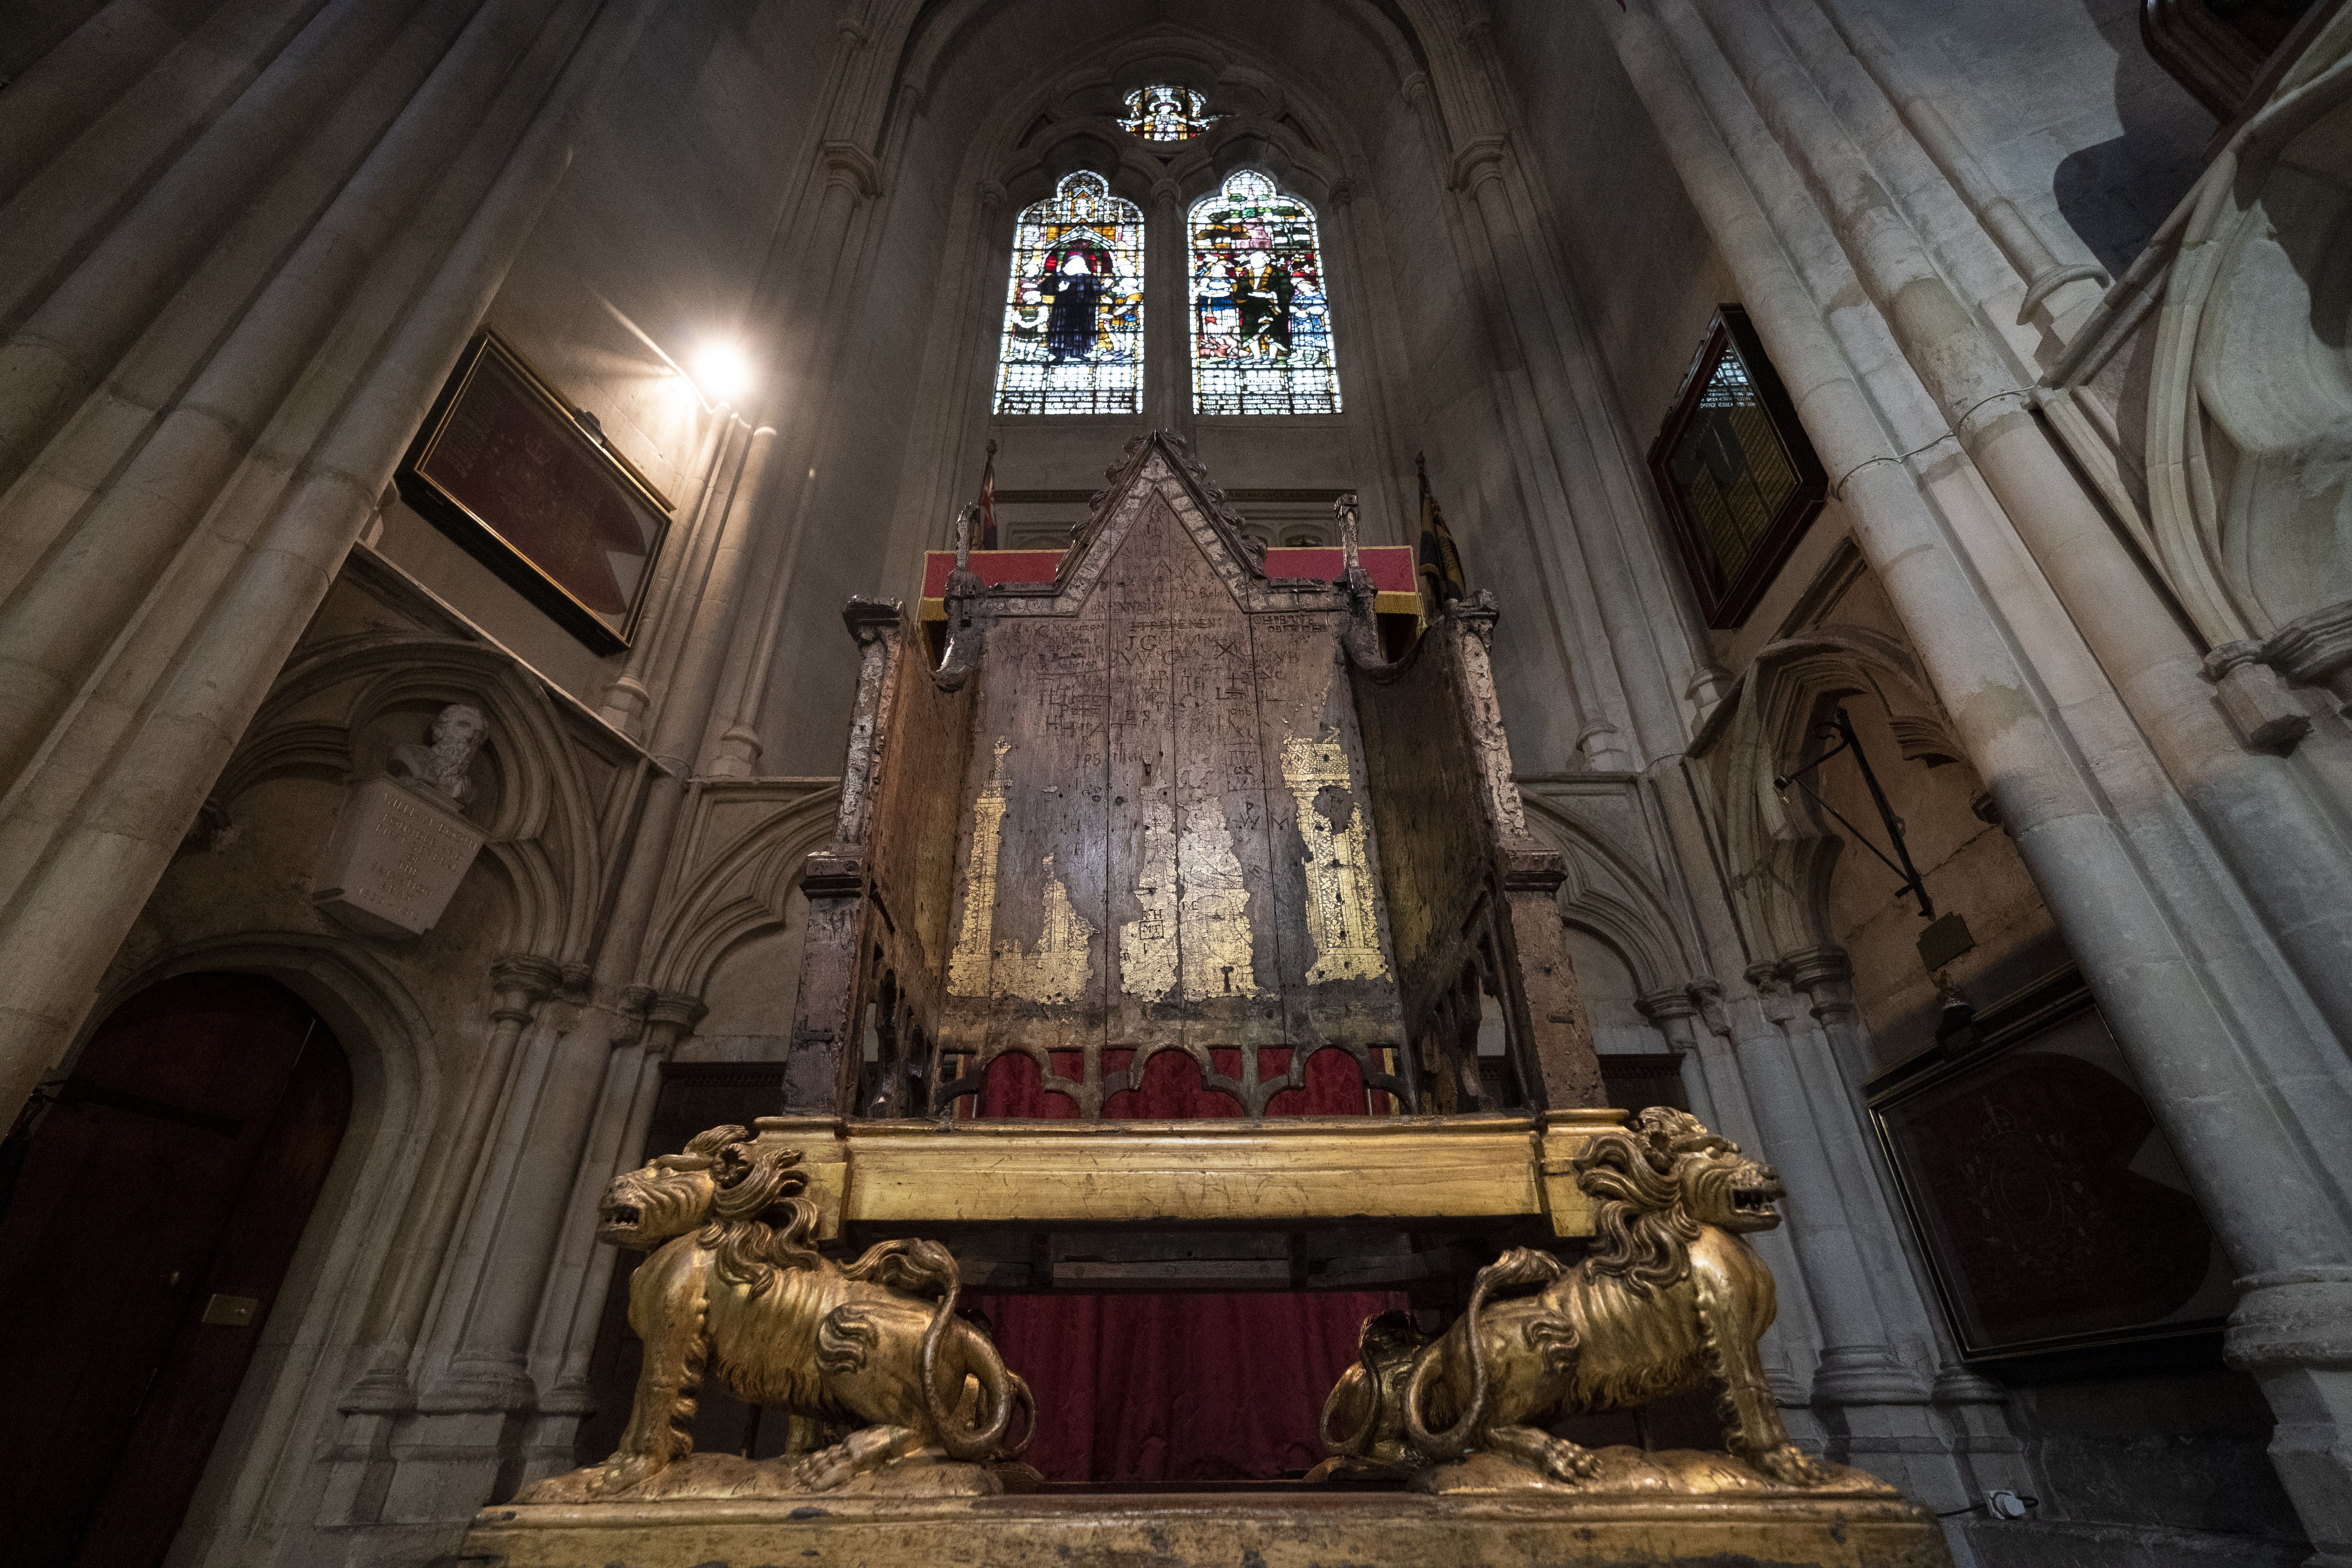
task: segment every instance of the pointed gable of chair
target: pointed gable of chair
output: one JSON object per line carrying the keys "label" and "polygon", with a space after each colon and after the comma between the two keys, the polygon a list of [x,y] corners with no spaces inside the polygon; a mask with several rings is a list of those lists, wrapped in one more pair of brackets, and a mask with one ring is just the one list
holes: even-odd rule
{"label": "pointed gable of chair", "polygon": [[1108,485],[1095,496],[1087,521],[1081,526],[1052,584],[1028,588],[1009,584],[992,589],[989,608],[994,616],[1076,615],[1101,582],[1104,572],[1139,530],[1169,528],[1187,537],[1239,607],[1247,611],[1339,609],[1342,599],[1328,579],[1268,576],[1265,548],[1244,531],[1243,521],[1181,437],[1163,429],[1130,440],[1119,460],[1106,470]]}

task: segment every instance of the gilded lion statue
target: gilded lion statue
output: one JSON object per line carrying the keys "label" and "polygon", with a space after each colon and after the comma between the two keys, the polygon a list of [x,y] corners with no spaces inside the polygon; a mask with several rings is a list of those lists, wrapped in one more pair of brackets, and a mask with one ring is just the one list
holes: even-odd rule
{"label": "gilded lion statue", "polygon": [[1576,1484],[1596,1476],[1597,1455],[1543,1429],[1569,1416],[1630,1408],[1711,1380],[1717,1384],[1729,1452],[1770,1482],[1795,1487],[1824,1486],[1844,1473],[1814,1463],[1791,1444],[1764,1376],[1756,1346],[1776,1312],[1773,1277],[1742,1236],[1778,1225],[1775,1202],[1786,1194],[1777,1174],[1678,1110],[1649,1108],[1628,1127],[1597,1133],[1573,1164],[1579,1186],[1598,1202],[1596,1248],[1572,1268],[1547,1252],[1516,1248],[1477,1273],[1465,1313],[1440,1336],[1425,1340],[1404,1313],[1387,1313],[1365,1322],[1360,1355],[1327,1399],[1322,1438],[1341,1466],[1402,1472],[1486,1453],[1545,1481]]}
{"label": "gilded lion statue", "polygon": [[[808,1240],[820,1217],[798,1172],[803,1152],[749,1138],[741,1126],[721,1126],[694,1137],[680,1155],[662,1157],[612,1182],[600,1210],[599,1240],[652,1254],[632,1275],[628,1322],[645,1344],[643,1368],[619,1449],[602,1464],[540,1482],[519,1496],[519,1502],[578,1502],[627,1496],[672,1495],[656,1479],[691,1452],[697,1387],[712,1379],[748,1403],[782,1410],[844,1438],[757,1482],[759,1490],[829,1490],[886,1468],[944,1460],[981,1462],[1018,1458],[1034,1428],[1034,1405],[1025,1382],[1009,1371],[987,1334],[955,1313],[961,1275],[947,1248],[927,1240],[885,1241],[845,1267],[822,1256]],[[726,1458],[730,1491],[744,1491],[756,1467]],[[1024,1429],[1018,1444],[1006,1441],[1018,1410]]]}

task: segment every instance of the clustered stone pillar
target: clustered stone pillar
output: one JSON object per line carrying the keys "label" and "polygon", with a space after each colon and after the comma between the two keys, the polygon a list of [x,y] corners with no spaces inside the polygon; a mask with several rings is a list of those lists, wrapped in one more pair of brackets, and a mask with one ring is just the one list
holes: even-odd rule
{"label": "clustered stone pillar", "polygon": [[[1502,299],[1496,347],[1518,395],[1509,400],[1528,423],[1528,443],[1542,454],[1547,507],[1567,526],[1540,530],[1537,549],[1556,592],[1566,596],[1573,626],[1618,630],[1626,616],[1640,617],[1639,595],[1587,559],[1569,560],[1566,551],[1580,548],[1607,515],[1605,504],[1570,491],[1588,457],[1549,426],[1549,419],[1571,417],[1574,403],[1562,383],[1541,285],[1504,179],[1507,139],[1496,134],[1474,140],[1454,155],[1453,186],[1467,197]],[[1632,713],[1632,700],[1603,637],[1580,637],[1568,664],[1583,724],[1579,742],[1595,769],[1633,769],[1639,764],[1614,716]],[[1665,751],[1680,736],[1669,714],[1667,730],[1652,738]],[[1601,584],[1628,590],[1613,606],[1599,590]]]}
{"label": "clustered stone pillar", "polygon": [[[2340,1046],[2264,996],[2261,953],[2273,947],[2333,1015],[2347,982],[2338,914],[2347,886],[2294,803],[2270,813],[2273,791],[2212,713],[2210,693],[2179,669],[2168,621],[2136,572],[2111,573],[2113,535],[2031,420],[1989,385],[1980,409],[1961,388],[1979,384],[1970,325],[1932,278],[1909,276],[1916,244],[1850,162],[1850,143],[1803,101],[1810,89],[1731,6],[1711,8],[1767,112],[1790,128],[1782,147],[1812,183],[1872,295],[1951,418],[1962,444],[2087,637],[2115,688],[2105,693],[2057,647],[2046,679],[2019,666],[2017,648],[2042,647],[2038,626],[2011,626],[1979,584],[2017,576],[1993,540],[1968,563],[1863,389],[1873,381],[1845,358],[1718,122],[1762,123],[1686,0],[1634,0],[1599,13],[1685,188],[1718,245],[1815,444],[1842,485],[1864,551],[1902,619],[1974,763],[2244,1276],[2228,1353],[2260,1378],[2279,1420],[2273,1452],[2306,1528],[2324,1553],[2352,1554],[2352,1233],[2347,1219]],[[2267,920],[2250,923],[2204,879],[2214,857],[2240,862]],[[2178,802],[2137,756],[2150,741],[2214,839],[2200,846],[2176,824]],[[2145,739],[2105,720],[2118,692],[2147,726]],[[2269,854],[2248,854],[2242,834],[2260,831],[2277,839]],[[2021,613],[2048,588],[2018,583]],[[2061,674],[2072,700],[2063,710],[2047,693]],[[1743,156],[1766,156],[1751,136],[1738,139]]]}
{"label": "clustered stone pillar", "polygon": [[[314,47],[362,72],[393,68],[383,48],[396,7],[383,4],[328,6],[239,100],[214,120],[51,293],[0,358],[0,483],[46,452],[87,473],[96,453],[61,450],[121,424],[67,418],[134,341],[204,343],[205,356],[152,391],[162,414],[125,464],[100,459],[87,505],[47,513],[50,489],[15,486],[0,522],[16,560],[38,563],[0,622],[0,757],[10,779],[0,830],[0,946],[12,983],[0,1005],[0,1105],[14,1108],[72,1039],[102,973],[376,502],[403,448],[567,163],[578,110],[634,42],[647,0],[600,9],[582,0],[487,0],[416,86],[314,222],[226,321],[202,289],[175,294],[197,256],[247,211],[244,192],[310,147],[305,129],[345,97],[334,68],[310,74]],[[439,235],[443,258],[425,284],[377,265],[401,225],[436,224],[470,212]],[[309,370],[349,377],[351,395],[293,406],[299,380]]]}
{"label": "clustered stone pillar", "polygon": [[707,1011],[698,997],[635,984],[622,993],[623,1026],[615,1033],[603,1095],[582,1156],[553,1263],[543,1287],[531,1362],[551,1368],[537,1406],[538,1423],[525,1462],[524,1484],[573,1468],[578,1426],[596,1406],[587,1377],[614,1271],[637,1263],[593,1239],[597,1211],[612,1178],[639,1163],[660,1094],[663,1067]]}
{"label": "clustered stone pillar", "polygon": [[[1686,1061],[1696,1061],[1701,1094],[1694,1095],[1694,1114],[1751,1156],[1769,1162],[1772,1154],[1760,1137],[1727,1027],[1719,1032],[1707,1022],[1699,987],[1688,986],[1652,993],[1638,999],[1637,1007]],[[1789,1351],[1790,1343],[1811,1340],[1813,1321],[1807,1282],[1786,1226],[1749,1237],[1774,1272],[1780,1309],[1761,1344],[1767,1376],[1777,1402],[1789,1407],[1804,1404],[1804,1388]],[[1722,1015],[1720,987],[1706,987],[1706,999],[1719,1018]]]}
{"label": "clustered stone pillar", "polygon": [[375,1343],[366,1369],[338,1400],[345,1419],[334,1451],[321,1517],[338,1522],[361,1522],[379,1516],[393,1470],[389,1449],[400,1416],[415,1407],[413,1370],[435,1292],[452,1257],[461,1214],[486,1180],[492,1160],[488,1133],[514,1078],[518,1047],[545,1001],[556,994],[563,982],[562,966],[542,956],[521,954],[500,957],[491,967],[490,1027],[477,1058],[456,1122],[446,1140],[430,1150],[402,1219],[394,1250],[387,1261],[372,1324],[362,1333]]}

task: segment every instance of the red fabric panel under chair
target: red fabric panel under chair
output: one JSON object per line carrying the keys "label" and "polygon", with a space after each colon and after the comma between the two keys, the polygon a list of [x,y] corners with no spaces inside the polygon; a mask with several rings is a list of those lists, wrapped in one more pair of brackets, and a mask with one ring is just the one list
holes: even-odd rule
{"label": "red fabric panel under chair", "polygon": [[[1358,1328],[1365,1318],[1405,1302],[1387,1293],[1169,1294],[977,1297],[1009,1365],[1028,1380],[1037,1399],[1039,1428],[1026,1458],[1052,1482],[1139,1482],[1270,1479],[1305,1470],[1324,1457],[1317,1432],[1323,1398],[1355,1355]],[[1196,1063],[1181,1052],[1164,1051],[1150,1061],[1141,1088],[1111,1098],[1104,1114],[1113,1120],[1192,1120],[1241,1115],[1231,1097],[1202,1088]],[[1286,1091],[1268,1107],[1270,1116],[1365,1114],[1366,1098],[1351,1057],[1328,1049],[1308,1058],[1305,1089]],[[1076,1110],[1067,1097],[1044,1092],[1035,1062],[1016,1053],[992,1064],[981,1111],[990,1117],[1066,1119]],[[1261,1076],[1280,1077],[1291,1065],[1287,1048],[1261,1052]],[[1240,1050],[1221,1047],[1212,1053],[1218,1073],[1239,1077]],[[1074,1052],[1055,1054],[1055,1073],[1075,1079],[1080,1058]],[[1132,1053],[1105,1052],[1105,1072],[1124,1071]]]}

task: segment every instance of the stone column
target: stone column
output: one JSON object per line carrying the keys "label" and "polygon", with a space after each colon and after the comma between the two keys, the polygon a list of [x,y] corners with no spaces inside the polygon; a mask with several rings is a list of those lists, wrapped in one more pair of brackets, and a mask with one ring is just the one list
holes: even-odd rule
{"label": "stone column", "polygon": [[645,1136],[661,1091],[661,1068],[709,1009],[685,992],[657,992],[648,985],[631,985],[624,994],[624,1010],[634,1025],[615,1040],[602,1097],[574,1183],[540,1307],[533,1363],[548,1363],[531,1438],[522,1456],[522,1484],[574,1469],[574,1443],[582,1420],[595,1412],[595,1395],[588,1385],[588,1371],[614,1270],[623,1261],[609,1246],[596,1246],[597,1211],[614,1177],[645,1160]]}
{"label": "stone column", "polygon": [[[108,624],[123,637],[103,679],[86,687],[6,802],[0,861],[21,871],[0,917],[0,951],[16,983],[0,1002],[0,1105],[14,1106],[68,1043],[109,963],[373,509],[404,447],[567,163],[579,109],[625,55],[646,15],[646,0],[626,0],[604,11],[568,58],[543,49],[483,91],[520,95],[499,107],[518,121],[538,109],[519,142],[478,149],[503,165],[425,286],[381,303],[398,322],[355,389],[268,505],[212,515],[226,531],[173,571],[168,613]],[[160,489],[138,495],[119,477],[109,492],[123,523],[149,511],[167,529],[177,508],[205,505],[171,472],[155,472]],[[447,57],[466,104],[476,63],[472,45]],[[255,343],[256,374],[276,374],[283,346]],[[323,244],[366,230],[373,218],[353,211],[350,226],[317,231]],[[82,615],[100,620],[112,586],[80,604]],[[278,320],[278,331],[313,319],[306,310]],[[345,192],[364,205],[373,187],[352,184]],[[220,390],[241,407],[242,383]],[[431,148],[403,134],[399,147]]]}
{"label": "stone column", "polygon": [[1501,300],[1534,396],[1533,414],[1545,434],[1552,463],[1566,491],[1568,512],[1560,534],[1576,553],[1557,561],[1557,589],[1570,605],[1582,658],[1591,661],[1603,714],[1626,714],[1634,727],[1632,738],[1597,733],[1589,753],[1595,768],[1632,770],[1680,747],[1685,735],[1643,596],[1635,584],[1616,528],[1616,503],[1596,467],[1617,450],[1614,431],[1593,428],[1559,360],[1567,342],[1548,302],[1549,292],[1509,188],[1509,141],[1498,135],[1475,139],[1458,150],[1451,174],[1454,188],[1471,196],[1498,276]]}
{"label": "stone column", "polygon": [[469,1293],[445,1301],[444,1310],[456,1313],[461,1326],[450,1365],[425,1389],[419,1407],[437,1411],[512,1410],[529,1406],[536,1394],[523,1356],[533,1313],[555,1249],[558,1228],[612,1052],[615,1016],[608,1008],[589,1005],[553,1042],[535,1097],[518,1096],[508,1115],[504,1136],[516,1143],[511,1180],[503,1190],[482,1194],[485,1213],[495,1206],[497,1217],[481,1270]]}
{"label": "stone column", "polygon": [[[1889,1190],[1891,1182],[1859,1098],[1863,1074],[1837,1058],[1856,1062],[1864,1057],[1850,982],[1852,963],[1842,949],[1824,947],[1801,952],[1778,967],[1764,989],[1769,1008],[1792,1041],[1802,1080],[1813,1104],[1865,1258],[1881,1314],[1897,1337],[1916,1341],[1922,1350],[1941,1350]],[[1844,1035],[1843,1050],[1832,1051],[1836,1035]]]}
{"label": "stone column", "polygon": [[[1732,1141],[1750,1156],[1769,1163],[1773,1156],[1759,1136],[1729,1038],[1710,1027],[1703,1016],[1699,986],[1688,986],[1649,994],[1635,1004],[1685,1060],[1697,1064],[1696,1077],[1704,1089],[1706,1110],[1693,1110],[1712,1130]],[[1777,1402],[1785,1406],[1802,1405],[1806,1389],[1790,1346],[1812,1342],[1814,1331],[1810,1293],[1786,1224],[1749,1238],[1774,1274],[1780,1310],[1762,1342],[1766,1372]],[[1710,985],[1706,992],[1718,1018],[1721,1015],[1720,990]]]}
{"label": "stone column", "polygon": [[594,1241],[597,1212],[612,1178],[643,1163],[647,1132],[659,1096],[663,1064],[700,1016],[699,1004],[679,994],[663,994],[647,986],[632,985],[622,993],[622,1012],[635,1023],[625,1039],[617,1037],[605,1092],[588,1141],[542,1305],[532,1359],[552,1362],[538,1403],[538,1421],[526,1458],[522,1485],[573,1468],[574,1446],[580,1422],[595,1410],[588,1373],[614,1268],[637,1261]]}
{"label": "stone column", "polygon": [[1147,427],[1173,429],[1190,439],[1194,429],[1190,374],[1190,293],[1189,256],[1184,215],[1176,181],[1164,175],[1152,184],[1146,245],[1145,357],[1144,415]]}
{"label": "stone column", "polygon": [[[2259,998],[2261,933],[2241,931],[2234,950],[2221,940],[2237,918],[2223,902],[2204,908],[2149,883],[2151,863],[2198,882],[2203,850],[2168,839],[2168,802],[2151,796],[2131,769],[2137,739],[2104,721],[2097,689],[2072,680],[2064,712],[2011,655],[2020,637],[1979,594],[1981,581],[2018,579],[1998,557],[1961,565],[1947,521],[1929,508],[1790,260],[1788,252],[1644,0],[1600,14],[1688,193],[1712,233],[1831,472],[1838,474],[1862,546],[1927,667],[1955,727],[2107,1015],[2210,1215],[2248,1275],[2230,1343],[2277,1403],[2279,1468],[2313,1537],[2352,1555],[2352,1356],[2330,1325],[2352,1322],[2352,1231],[2344,1210],[2337,1068],[2312,1059],[2328,1050],[2288,1008],[2242,1020],[2238,999]],[[2130,613],[2137,589],[2096,605],[2067,594],[2078,615],[2105,626]],[[1981,429],[1962,419],[1968,448],[2040,434],[2011,421]],[[2099,561],[2114,538],[2095,516],[2068,545]],[[2303,868],[2267,890],[2273,897],[2339,857],[2302,853]],[[1932,287],[1897,302],[1939,321]],[[2072,714],[2083,715],[2098,745],[2064,732]],[[2278,830],[2251,802],[2242,826]],[[2087,775],[2095,765],[2123,770],[2113,784]],[[2216,992],[2216,973],[2231,976],[2231,992]],[[2273,1095],[2283,1081],[2299,1086],[2294,1098]]]}
{"label": "stone column", "polygon": [[1800,1256],[1823,1342],[1812,1393],[1816,1405],[1908,1405],[1925,1403],[1927,1382],[1901,1363],[1881,1316],[1825,1131],[1804,1088],[1792,1043],[1768,1010],[1759,1008],[1755,1027],[1739,1037],[1741,1072],[1769,1157],[1782,1173],[1790,1194],[1786,1207],[1791,1238]]}
{"label": "stone column", "polygon": [[850,289],[851,240],[858,216],[881,195],[881,170],[861,146],[829,141],[819,150],[824,177],[814,220],[805,230],[787,230],[794,248],[771,257],[759,314],[776,359],[775,374],[760,407],[772,413],[791,410],[795,417],[763,419],[728,521],[742,564],[736,575],[768,585],[758,616],[743,617],[728,643],[730,678],[710,719],[711,733],[692,733],[681,743],[680,763],[732,777],[751,776],[762,748],[757,727],[805,531],[818,445],[830,425],[824,414],[835,403],[829,374],[839,361]]}
{"label": "stone column", "polygon": [[2329,1179],[2310,1140],[2285,1132],[2264,1076],[2247,1058],[2240,1027],[2219,1006],[2116,826],[2108,820],[2032,679],[2011,659],[2006,626],[1979,598],[1908,473],[1896,464],[1860,387],[1664,38],[1646,11],[1603,18],[1693,199],[1712,228],[1828,466],[1843,474],[1859,540],[1930,672],[1972,762],[2000,804],[2003,820],[2081,961],[2219,1225],[2245,1257],[2288,1270],[2334,1265],[2352,1250]]}
{"label": "stone column", "polygon": [[645,739],[659,693],[666,691],[692,618],[685,607],[700,595],[735,489],[751,431],[724,404],[714,414],[697,471],[702,475],[700,497],[676,550],[664,550],[641,621],[642,631],[631,647],[623,668],[599,696],[599,716],[641,743]]}
{"label": "stone column", "polygon": [[1860,1293],[1853,1307],[1868,1304],[1876,1321],[1877,1343],[1835,1361],[1826,1349],[1813,1397],[1831,1427],[1833,1456],[1884,1476],[1940,1507],[1968,1502],[1968,1485],[1929,1407],[1930,1382],[1919,1370],[1935,1359],[1937,1340],[1910,1277],[1910,1264],[1888,1205],[1850,1092],[1829,1058],[1827,1041],[1777,964],[1758,964],[1748,975],[1765,1016],[1787,1040],[1795,1079],[1783,1087],[1803,1104],[1816,1130],[1861,1275],[1838,1289]]}
{"label": "stone column", "polygon": [[2352,942],[2352,881],[2338,874],[2347,844],[2281,760],[2244,750],[2212,700],[2197,647],[2031,411],[2019,371],[1951,289],[1851,139],[1762,13],[1744,1],[1705,0],[1704,16],[1787,157],[1798,169],[1906,356],[2066,608],[2168,777],[2215,846],[2240,872],[2239,886],[2263,916],[2261,935],[2277,946],[2341,1038],[2352,1038],[2352,967],[2341,960]]}
{"label": "stone column", "polygon": [[[10,480],[188,278],[201,258],[281,169],[287,157],[380,58],[412,7],[399,0],[370,0],[317,9],[293,37],[278,44],[295,6],[260,7],[247,27],[211,35],[217,53],[176,101],[139,104],[169,129],[194,139],[32,313],[0,353],[0,481]],[[30,174],[58,121],[26,122],[96,85],[89,75],[44,61],[12,86],[0,116],[0,165],[15,174],[10,186]],[[95,163],[86,156],[77,170],[96,199],[112,204],[141,177],[153,149],[135,144]],[[202,110],[223,93],[234,94],[234,103],[205,126]],[[30,288],[46,267],[8,282]],[[0,309],[19,301],[0,295]]]}
{"label": "stone column", "polygon": [[74,524],[70,541],[29,574],[0,618],[0,774],[14,775],[27,763],[181,548],[318,349],[377,253],[390,244],[411,208],[425,197],[439,170],[461,150],[479,111],[539,27],[553,0],[486,0],[485,10],[402,113],[240,321],[121,472]]}
{"label": "stone column", "polygon": [[376,1308],[362,1337],[375,1342],[367,1368],[337,1402],[344,1416],[331,1462],[322,1521],[360,1524],[378,1518],[394,1467],[388,1447],[399,1417],[415,1407],[412,1364],[434,1292],[447,1262],[462,1205],[483,1174],[491,1121],[509,1088],[518,1044],[540,1005],[558,991],[562,971],[553,961],[532,955],[508,955],[492,963],[491,1026],[468,1082],[456,1129],[446,1142],[430,1148],[399,1227],[397,1245],[386,1263]]}

